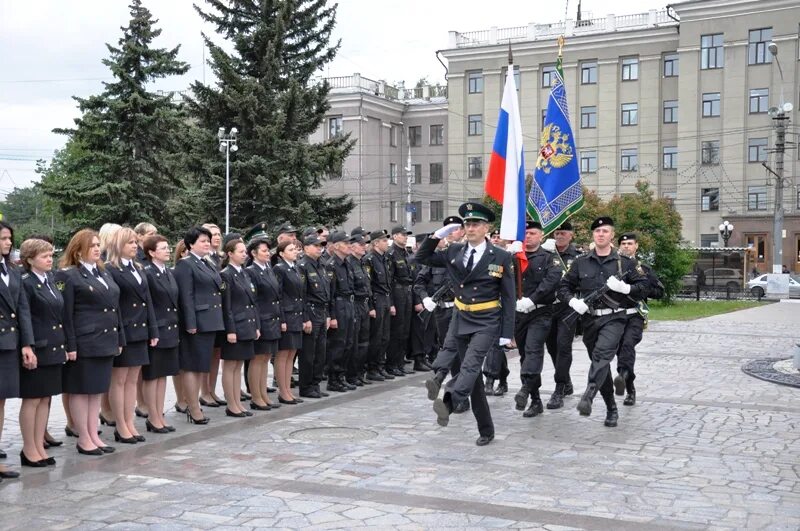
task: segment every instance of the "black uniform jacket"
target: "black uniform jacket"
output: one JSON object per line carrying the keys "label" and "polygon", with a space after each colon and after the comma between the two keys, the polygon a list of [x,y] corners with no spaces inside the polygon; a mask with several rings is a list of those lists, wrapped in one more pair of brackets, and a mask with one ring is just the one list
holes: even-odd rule
{"label": "black uniform jacket", "polygon": [[334,300],[330,317],[333,319],[337,319],[336,299],[351,301],[354,296],[354,284],[353,271],[346,261],[334,254],[327,265],[328,275],[331,280],[331,289]]}
{"label": "black uniform jacket", "polygon": [[456,326],[455,333],[461,335],[478,332],[496,323],[500,323],[500,338],[514,338],[514,333],[516,293],[513,261],[510,253],[492,245],[487,239],[485,251],[469,273],[464,265],[464,253],[470,246],[465,243],[453,243],[442,252],[435,252],[439,239],[434,237],[427,237],[415,254],[420,263],[434,267],[447,267],[454,282],[453,286],[456,299],[465,305],[500,300],[500,307],[474,312],[456,310],[454,320]]}
{"label": "black uniform jacket", "polygon": [[108,287],[104,286],[86,267],[80,265],[59,270],[55,275],[56,284],[62,292],[65,307],[64,318],[64,327],[66,338],[66,348],[68,352],[76,351],[78,356],[89,357],[115,356],[119,354],[119,347],[126,345],[124,330],[120,308],[120,289],[108,271],[97,269]]}
{"label": "black uniform jacket", "polygon": [[250,277],[243,268],[238,272],[233,266],[229,265],[220,272],[223,282],[223,311],[226,333],[233,333],[237,335],[237,340],[247,341],[256,339],[256,333],[260,328],[260,322],[258,310],[256,303],[256,288]]}
{"label": "black uniform jacket", "polygon": [[324,311],[326,316],[330,316],[333,312],[333,289],[331,278],[325,265],[322,261],[322,256],[318,261],[306,256],[297,262],[299,269],[305,288],[304,321],[308,321],[312,320],[313,309],[317,308]]}
{"label": "black uniform jacket", "polygon": [[281,303],[280,305],[282,318],[281,322],[287,324],[287,331],[294,332],[301,332],[303,324],[304,312],[305,285],[300,273],[296,264],[292,268],[285,260],[280,259],[273,268],[279,283],[281,295]]}
{"label": "black uniform jacket", "polygon": [[368,270],[366,267],[364,258],[359,259],[354,256],[348,256],[346,259],[353,274],[353,285],[354,295],[357,301],[366,301],[370,310],[374,309],[374,304],[372,300],[371,282]]}
{"label": "black uniform jacket", "polygon": [[22,286],[21,272],[17,267],[10,265],[6,262],[9,279],[8,286],[0,279],[0,350],[15,350],[22,346],[34,346],[34,338],[28,301]]}
{"label": "black uniform jacket", "polygon": [[179,291],[177,282],[172,271],[166,267],[163,274],[155,264],[148,264],[144,269],[148,282],[152,304],[158,330],[159,341],[157,347],[164,349],[177,347],[179,343],[179,316],[178,312],[179,302]]}
{"label": "black uniform jacket", "polygon": [[563,274],[563,270],[558,256],[540,247],[535,252],[526,252],[528,263],[527,267],[522,274],[522,289],[523,297],[530,298],[534,304],[552,304],[555,300],[555,293]]}
{"label": "black uniform jacket", "polygon": [[378,295],[389,296],[391,305],[392,279],[388,263],[388,257],[386,253],[382,254],[372,251],[365,256],[366,264],[367,269],[370,275],[372,295],[374,296]]}
{"label": "black uniform jacket", "polygon": [[30,310],[32,329],[35,343],[34,347],[38,366],[45,366],[63,364],[66,360],[66,342],[63,324],[64,314],[64,300],[60,292],[57,288],[52,273],[48,272],[46,276],[51,289],[45,286],[33,272],[22,274],[22,283]]}
{"label": "black uniform jacket", "polygon": [[[601,257],[593,250],[576,258],[567,272],[561,280],[558,290],[558,299],[566,303],[574,297],[584,298],[594,291],[605,285],[608,278],[612,276],[620,277],[624,275],[624,281],[631,285],[631,292],[626,295],[609,290],[607,294],[619,307],[633,307],[636,301],[646,299],[648,292],[648,285],[647,278],[643,270],[636,260],[619,254],[615,248],[609,255]],[[602,309],[610,307],[608,303],[600,299],[592,309]]]}
{"label": "black uniform jacket", "polygon": [[184,330],[197,329],[200,333],[221,331],[225,329],[222,314],[222,301],[221,290],[222,280],[219,274],[208,261],[202,260],[190,252],[187,257],[178,261],[175,267],[175,276],[179,289],[180,317]]}
{"label": "black uniform jacket", "polygon": [[120,305],[125,333],[126,341],[130,343],[142,341],[159,337],[159,333],[156,316],[154,311],[147,278],[143,269],[137,268],[136,270],[142,280],[141,284],[136,280],[134,273],[123,266],[116,266],[110,263],[106,263],[106,270],[110,273],[120,290]]}
{"label": "black uniform jacket", "polygon": [[412,265],[409,261],[409,257],[406,249],[396,245],[392,245],[387,252],[388,259],[388,263],[393,284],[394,287],[401,286],[411,286],[413,282],[413,278]]}
{"label": "black uniform jacket", "polygon": [[280,304],[281,293],[278,280],[271,266],[267,265],[265,269],[253,262],[246,270],[256,290],[256,305],[258,310],[261,332],[261,339],[268,340],[280,340],[281,309]]}

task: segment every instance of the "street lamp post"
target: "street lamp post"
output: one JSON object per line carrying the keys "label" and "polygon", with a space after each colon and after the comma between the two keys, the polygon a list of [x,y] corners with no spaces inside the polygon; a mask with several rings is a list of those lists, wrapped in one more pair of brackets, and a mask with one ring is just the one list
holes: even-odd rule
{"label": "street lamp post", "polygon": [[238,151],[237,141],[238,129],[233,126],[227,134],[224,127],[219,127],[217,135],[219,142],[219,148],[220,152],[224,152],[226,156],[226,174],[225,197],[225,232],[227,235],[230,231],[230,153]]}
{"label": "street lamp post", "polygon": [[728,248],[728,243],[734,229],[734,225],[725,220],[719,226],[719,232],[723,239],[724,247]]}

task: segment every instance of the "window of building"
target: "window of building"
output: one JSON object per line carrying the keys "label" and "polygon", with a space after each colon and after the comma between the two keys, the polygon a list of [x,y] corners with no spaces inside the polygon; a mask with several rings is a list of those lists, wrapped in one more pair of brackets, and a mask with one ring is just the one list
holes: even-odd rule
{"label": "window of building", "polygon": [[755,250],[755,259],[757,264],[766,264],[766,254],[767,250],[766,243],[766,234],[756,234],[754,235],[746,235],[746,245]]}
{"label": "window of building", "polygon": [[762,89],[751,89],[749,95],[749,113],[766,113],[768,110],[769,90],[767,87]]}
{"label": "window of building", "polygon": [[711,247],[719,242],[719,235],[716,233],[706,233],[700,235],[700,247]]}
{"label": "window of building", "polygon": [[626,103],[621,105],[621,126],[632,126],[638,124],[638,103]]}
{"label": "window of building", "polygon": [[546,118],[547,110],[545,109],[544,108],[541,112],[541,130],[544,130]]}
{"label": "window of building", "polygon": [[597,110],[596,106],[586,106],[581,108],[581,123],[580,127],[585,129],[586,128],[596,128],[597,124]]}
{"label": "window of building", "polygon": [[667,100],[663,102],[663,123],[668,124],[673,124],[678,122],[678,100]]}
{"label": "window of building", "polygon": [[707,212],[710,211],[719,211],[719,187],[714,188],[705,188],[701,189],[701,211]]}
{"label": "window of building", "polygon": [[621,149],[621,157],[620,161],[621,171],[638,171],[638,148],[630,148],[628,149]]}
{"label": "window of building", "polygon": [[468,136],[477,136],[483,134],[482,125],[482,114],[477,114],[473,115],[468,115]]}
{"label": "window of building", "polygon": [[484,88],[484,83],[482,71],[473,71],[467,73],[468,81],[468,93],[473,94],[482,93]]}
{"label": "window of building", "polygon": [[435,125],[430,125],[430,145],[443,145],[443,125],[439,124]]}
{"label": "window of building", "polygon": [[443,167],[442,163],[431,163],[429,168],[430,172],[430,184],[441,184],[443,181]]}
{"label": "window of building", "polygon": [[342,119],[341,115],[336,117],[332,117],[328,119],[328,128],[329,138],[334,138],[340,136],[342,133]]}
{"label": "window of building", "polygon": [[678,152],[677,147],[673,146],[665,146],[663,149],[663,155],[662,168],[665,170],[672,170],[677,169],[677,156]]}
{"label": "window of building", "polygon": [[436,200],[434,201],[430,201],[430,221],[443,221],[443,200]]}
{"label": "window of building", "polygon": [[639,60],[636,56],[631,58],[624,58],[622,61],[622,81],[638,80],[639,66]]}
{"label": "window of building", "polygon": [[421,126],[409,126],[408,130],[409,140],[409,147],[418,147],[422,145],[422,139]]}
{"label": "window of building", "polygon": [[389,207],[390,221],[395,222],[398,220],[397,209],[397,202],[395,201],[390,201],[389,203]]}
{"label": "window of building", "polygon": [[390,184],[397,184],[397,164],[395,163],[390,163],[389,166],[389,178]]}
{"label": "window of building", "polygon": [[703,141],[701,144],[701,158],[702,164],[709,165],[719,165],[720,145],[718,139],[713,141]]}
{"label": "window of building", "polygon": [[702,96],[702,117],[720,117],[720,93],[704,93]]}
{"label": "window of building", "polygon": [[551,87],[555,81],[555,77],[556,69],[555,65],[547,65],[542,67],[542,87],[545,88]]}
{"label": "window of building", "polygon": [[412,170],[413,184],[422,184],[422,164],[412,164]]}
{"label": "window of building", "polygon": [[750,30],[749,34],[748,55],[748,65],[771,63],[772,56],[768,50],[768,46],[772,39],[772,28],[760,28],[762,29]]}
{"label": "window of building", "polygon": [[767,161],[767,154],[768,138],[763,137],[761,138],[750,138],[748,142],[748,162],[763,162]]}
{"label": "window of building", "polygon": [[705,35],[701,36],[701,69],[712,69],[723,68],[724,64],[723,34],[714,34],[710,35]]}
{"label": "window of building", "polygon": [[749,211],[758,211],[767,210],[767,189],[765,185],[759,185],[757,186],[748,186],[748,205],[747,207]]}
{"label": "window of building", "polygon": [[412,224],[419,222],[422,218],[423,209],[422,205],[422,201],[415,201],[411,203],[411,209],[412,217],[411,215]]}
{"label": "window of building", "polygon": [[399,129],[397,125],[392,124],[390,128],[390,146],[392,147],[396,147],[397,145],[398,131]]}
{"label": "window of building", "polygon": [[482,157],[478,156],[476,157],[468,157],[468,178],[473,179],[483,179],[482,168]]}
{"label": "window of building", "polygon": [[679,55],[676,53],[670,53],[663,56],[663,73],[664,77],[678,77]]}
{"label": "window of building", "polygon": [[666,191],[662,193],[662,198],[669,202],[670,205],[674,206],[675,201],[678,194],[674,191]]}
{"label": "window of building", "polygon": [[597,150],[580,150],[580,167],[581,173],[593,173],[597,172],[598,165],[597,156]]}
{"label": "window of building", "polygon": [[581,63],[581,84],[597,84],[597,61],[589,61]]}
{"label": "window of building", "polygon": [[[514,66],[514,76],[515,88],[519,91],[521,84],[521,79],[519,66]],[[507,75],[507,67],[502,67],[502,75],[504,81]]]}

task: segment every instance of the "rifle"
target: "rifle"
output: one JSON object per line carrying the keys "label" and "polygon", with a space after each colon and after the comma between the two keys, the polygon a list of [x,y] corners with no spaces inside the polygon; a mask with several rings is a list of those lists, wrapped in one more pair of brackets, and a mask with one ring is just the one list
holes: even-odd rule
{"label": "rifle", "polygon": [[[594,304],[595,303],[601,300],[605,300],[606,304],[613,309],[619,308],[619,303],[608,296],[609,288],[607,284],[603,284],[601,287],[592,292],[583,299],[591,311]],[[572,309],[566,316],[562,318],[563,322],[570,325],[576,321],[581,314]],[[616,278],[624,281],[629,271],[628,269]]]}
{"label": "rifle", "polygon": [[[438,304],[442,299],[452,291],[452,287],[449,282],[447,282],[441,286],[433,293],[431,297],[432,301]],[[425,329],[428,325],[432,314],[433,313],[424,308],[423,311],[417,314],[418,318],[423,322]]]}

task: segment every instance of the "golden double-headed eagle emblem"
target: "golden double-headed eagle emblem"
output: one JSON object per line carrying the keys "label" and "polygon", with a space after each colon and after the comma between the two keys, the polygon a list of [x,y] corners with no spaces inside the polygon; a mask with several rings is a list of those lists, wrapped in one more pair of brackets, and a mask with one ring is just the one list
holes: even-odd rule
{"label": "golden double-headed eagle emblem", "polygon": [[547,124],[544,129],[541,136],[541,146],[535,167],[542,170],[549,175],[551,168],[561,168],[567,165],[574,157],[572,146],[568,143],[570,135],[561,133],[561,128],[553,124]]}

